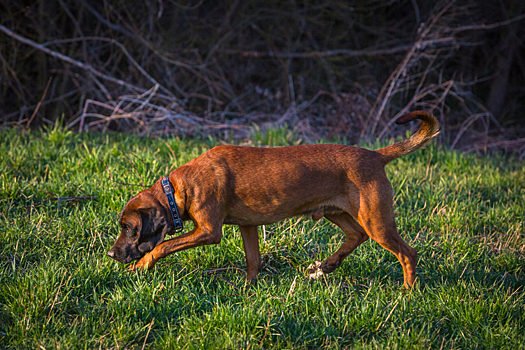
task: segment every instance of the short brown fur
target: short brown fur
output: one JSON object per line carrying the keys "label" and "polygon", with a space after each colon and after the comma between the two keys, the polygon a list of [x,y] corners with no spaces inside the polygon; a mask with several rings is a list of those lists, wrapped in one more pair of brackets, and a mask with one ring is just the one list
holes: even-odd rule
{"label": "short brown fur", "polygon": [[320,265],[323,273],[333,272],[351,252],[370,237],[396,256],[403,267],[405,287],[413,286],[415,279],[417,253],[399,235],[394,221],[392,188],[383,168],[388,162],[421,148],[439,133],[439,124],[431,114],[418,111],[400,117],[397,123],[405,123],[417,119],[423,120],[419,131],[408,139],[376,151],[341,145],[309,145],[275,148],[218,146],[171,172],[169,177],[174,189],[177,207],[183,220],[192,220],[195,228],[191,231],[164,241],[165,236],[173,229],[173,221],[169,213],[167,200],[159,180],[152,187],[141,192],[130,200],[123,210],[120,222],[123,230],[108,254],[118,261],[126,263],[139,259],[129,270],[151,269],[158,260],[175,252],[203,245],[221,243],[222,224],[234,224],[239,226],[245,249],[248,281],[257,278],[261,264],[257,227],[301,215],[307,215],[316,220],[325,217],[343,230],[347,238],[338,250]]}

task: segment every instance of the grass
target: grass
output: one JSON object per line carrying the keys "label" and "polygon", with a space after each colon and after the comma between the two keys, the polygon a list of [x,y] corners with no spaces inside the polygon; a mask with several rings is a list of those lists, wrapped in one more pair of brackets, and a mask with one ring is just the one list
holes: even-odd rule
{"label": "grass", "polygon": [[[412,291],[402,290],[402,269],[393,255],[371,240],[363,244],[334,273],[313,282],[304,276],[305,268],[315,260],[325,259],[342,244],[343,234],[329,223],[297,218],[266,227],[266,241],[260,234],[264,266],[257,285],[244,286],[244,255],[238,227],[225,226],[222,244],[182,251],[163,260],[149,273],[130,273],[106,255],[118,232],[116,218],[128,199],[142,188],[215,145],[215,140],[148,139],[116,134],[105,135],[73,134],[58,127],[41,132],[1,131],[0,139],[0,348],[110,348],[259,349],[263,348],[338,349],[399,349],[439,348],[525,349],[525,313],[524,290],[525,242],[523,222],[525,217],[525,164],[499,155],[479,157],[446,151],[433,146],[393,162],[386,169],[394,187],[398,229],[407,242],[419,251],[418,284]],[[270,135],[256,131],[250,143],[281,145],[295,142],[292,134],[274,129]]]}

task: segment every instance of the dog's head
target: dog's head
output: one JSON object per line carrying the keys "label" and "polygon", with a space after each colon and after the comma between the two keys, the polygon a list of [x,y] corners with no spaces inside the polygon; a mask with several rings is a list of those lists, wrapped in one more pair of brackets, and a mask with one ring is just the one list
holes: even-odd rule
{"label": "dog's head", "polygon": [[121,214],[120,220],[121,232],[113,247],[109,250],[108,255],[114,259],[122,263],[128,263],[141,258],[148,252],[163,241],[165,237],[172,228],[167,216],[169,213],[148,189],[131,198],[125,207]]}

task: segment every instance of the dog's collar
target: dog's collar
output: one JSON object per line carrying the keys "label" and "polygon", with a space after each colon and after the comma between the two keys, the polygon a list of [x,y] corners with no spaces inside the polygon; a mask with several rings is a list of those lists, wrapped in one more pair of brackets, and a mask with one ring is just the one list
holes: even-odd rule
{"label": "dog's collar", "polygon": [[174,225],[174,229],[175,233],[180,233],[183,229],[183,223],[179,215],[176,205],[173,193],[174,193],[171,183],[167,177],[163,177],[161,181],[162,186],[165,194],[167,198]]}

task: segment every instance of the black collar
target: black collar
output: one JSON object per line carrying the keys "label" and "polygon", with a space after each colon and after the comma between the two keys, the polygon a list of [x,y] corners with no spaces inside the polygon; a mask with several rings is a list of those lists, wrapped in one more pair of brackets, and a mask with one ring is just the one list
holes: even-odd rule
{"label": "black collar", "polygon": [[167,198],[174,225],[174,229],[175,233],[180,233],[183,229],[183,223],[180,217],[178,212],[173,194],[174,192],[171,183],[167,177],[163,177],[161,181],[162,186],[165,194]]}

